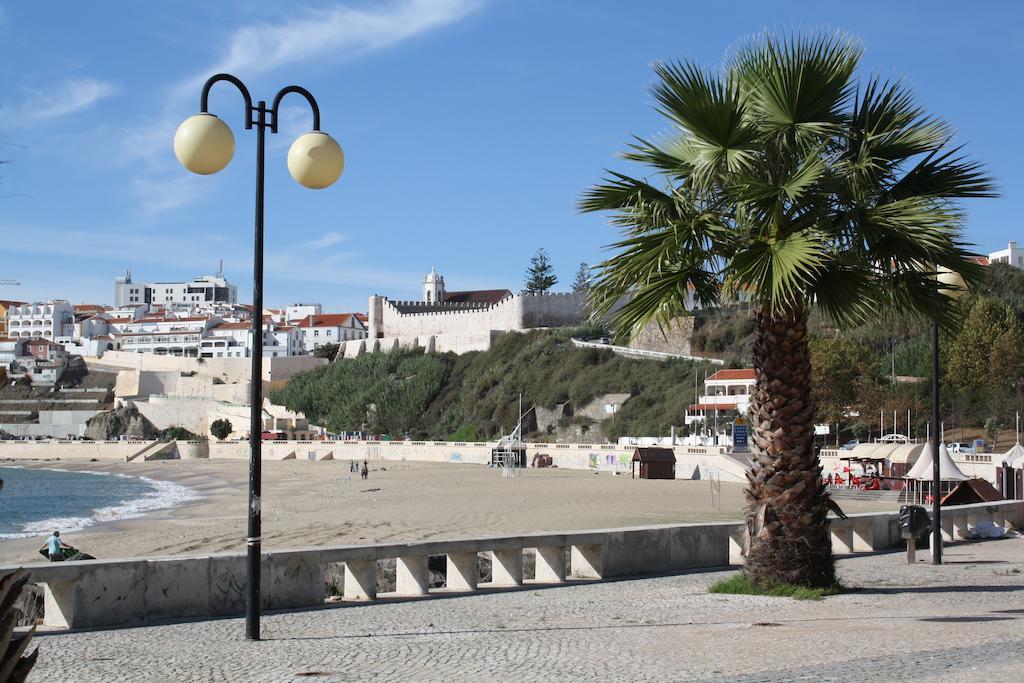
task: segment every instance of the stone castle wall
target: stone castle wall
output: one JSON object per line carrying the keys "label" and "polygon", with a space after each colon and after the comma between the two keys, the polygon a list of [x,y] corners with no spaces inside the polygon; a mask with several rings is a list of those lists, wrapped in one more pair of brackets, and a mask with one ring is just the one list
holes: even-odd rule
{"label": "stone castle wall", "polygon": [[649,323],[642,332],[629,342],[629,347],[642,350],[685,355],[691,355],[691,341],[694,325],[693,315],[675,319],[671,324],[661,327],[655,322]]}
{"label": "stone castle wall", "polygon": [[[562,293],[557,294],[514,294],[491,306],[467,310],[459,305],[453,305],[447,310],[437,310],[446,307],[420,302],[392,302],[384,297],[374,295],[369,302],[369,338],[396,338],[459,335],[476,335],[490,331],[517,331],[541,327],[556,327],[579,324],[586,318],[586,294]],[[407,311],[422,308],[423,312],[404,312],[399,310],[395,303]]]}

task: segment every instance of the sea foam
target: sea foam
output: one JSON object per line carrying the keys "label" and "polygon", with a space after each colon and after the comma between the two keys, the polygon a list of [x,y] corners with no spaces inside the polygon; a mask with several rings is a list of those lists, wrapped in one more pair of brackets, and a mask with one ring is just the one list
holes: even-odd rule
{"label": "sea foam", "polygon": [[111,506],[94,509],[88,517],[57,517],[26,523],[21,532],[9,533],[0,533],[0,540],[37,536],[43,533],[49,533],[56,529],[66,532],[80,531],[95,524],[139,517],[148,512],[175,507],[184,503],[199,499],[201,496],[194,490],[178,483],[165,480],[158,480],[143,476],[134,477],[120,473],[97,472],[56,468],[39,468],[51,471],[68,472],[107,477],[133,478],[144,482],[154,489],[137,498]]}

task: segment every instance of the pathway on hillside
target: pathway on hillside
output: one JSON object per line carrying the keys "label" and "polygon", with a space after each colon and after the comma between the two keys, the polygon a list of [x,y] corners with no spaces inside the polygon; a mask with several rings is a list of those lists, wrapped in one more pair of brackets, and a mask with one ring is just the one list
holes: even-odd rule
{"label": "pathway on hillside", "polygon": [[705,586],[727,574],[721,571],[459,597],[281,613],[264,617],[264,642],[246,643],[241,618],[39,637],[41,656],[34,676],[39,680],[91,681],[198,680],[278,681],[296,680],[479,681],[668,680],[813,681],[969,680],[989,682],[1019,680],[1024,666],[1024,538],[959,544],[946,550],[947,565],[936,568],[923,561],[910,568],[899,553],[844,559],[839,563],[843,581],[862,590],[816,602],[786,599],[706,594]]}

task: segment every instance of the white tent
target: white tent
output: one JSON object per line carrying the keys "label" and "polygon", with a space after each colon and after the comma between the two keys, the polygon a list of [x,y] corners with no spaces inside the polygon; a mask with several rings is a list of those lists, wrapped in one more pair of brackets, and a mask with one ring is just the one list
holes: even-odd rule
{"label": "white tent", "polygon": [[[921,481],[933,481],[933,452],[931,444],[926,444],[914,465],[904,477],[906,479],[913,479]],[[939,445],[939,460],[940,480],[945,481],[961,481],[969,479],[952,460],[944,444]]]}
{"label": "white tent", "polygon": [[1002,456],[1002,465],[1013,468],[1024,468],[1024,446],[1023,447],[1019,442]]}

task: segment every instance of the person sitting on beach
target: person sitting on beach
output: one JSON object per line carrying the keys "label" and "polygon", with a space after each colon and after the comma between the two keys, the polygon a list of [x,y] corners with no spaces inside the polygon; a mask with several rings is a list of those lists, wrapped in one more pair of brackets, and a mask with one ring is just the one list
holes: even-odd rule
{"label": "person sitting on beach", "polygon": [[47,540],[49,560],[52,562],[62,561],[63,559],[61,552],[61,548],[71,548],[59,538],[59,531],[55,530],[51,536]]}

